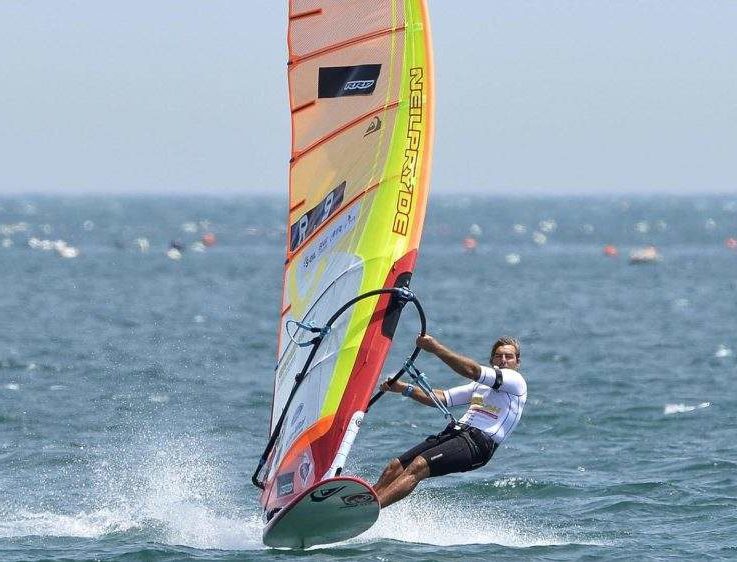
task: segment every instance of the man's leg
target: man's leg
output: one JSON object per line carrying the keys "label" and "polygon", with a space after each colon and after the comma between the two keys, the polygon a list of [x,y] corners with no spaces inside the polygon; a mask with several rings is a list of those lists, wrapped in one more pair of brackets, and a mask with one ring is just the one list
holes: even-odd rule
{"label": "man's leg", "polygon": [[379,504],[382,509],[402,499],[412,492],[420,481],[426,478],[430,475],[430,469],[428,464],[424,457],[418,456],[396,477],[387,485],[380,490],[376,490],[379,500]]}
{"label": "man's leg", "polygon": [[373,487],[377,495],[381,492],[403,472],[403,468],[399,459],[394,457],[388,464],[377,482]]}
{"label": "man's leg", "polygon": [[[381,500],[382,497],[387,498],[387,488],[395,486],[398,481],[409,469],[412,462],[420,458],[427,469],[427,473],[423,476],[410,488],[399,497],[390,501],[390,503],[394,503],[408,494],[417,484],[420,480],[429,476],[429,468],[425,459],[420,457],[427,450],[435,447],[449,438],[440,433],[439,435],[431,436],[402,454],[400,457],[392,459],[384,470],[381,476],[374,487],[375,491]],[[416,464],[411,473],[406,474],[405,480],[418,471]],[[388,504],[380,500],[380,505],[383,507]]]}

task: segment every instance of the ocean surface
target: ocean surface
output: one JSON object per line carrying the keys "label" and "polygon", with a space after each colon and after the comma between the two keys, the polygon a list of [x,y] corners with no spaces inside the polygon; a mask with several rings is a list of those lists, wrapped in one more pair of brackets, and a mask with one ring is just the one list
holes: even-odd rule
{"label": "ocean surface", "polygon": [[[286,202],[282,198],[0,197],[0,561],[347,560],[406,561],[493,560],[737,560],[737,252],[727,240],[737,237],[737,196],[557,198],[431,197],[420,255],[412,286],[427,312],[429,332],[458,351],[483,361],[498,334],[519,336],[530,396],[520,425],[487,466],[474,472],[425,481],[409,499],[386,509],[373,529],[351,541],[298,553],[268,549],[261,543],[261,515],[250,477],[266,442],[284,254]],[[347,470],[374,482],[387,460],[445,425],[440,413],[391,393],[378,402],[366,418]],[[407,308],[385,371],[396,371],[412,348],[418,318]],[[436,387],[447,387],[461,380],[425,353],[417,361]],[[654,243],[662,260],[631,266],[629,252]],[[463,248],[467,236],[478,241],[474,252]],[[172,240],[182,251],[167,257]],[[619,255],[604,255],[607,244]]]}

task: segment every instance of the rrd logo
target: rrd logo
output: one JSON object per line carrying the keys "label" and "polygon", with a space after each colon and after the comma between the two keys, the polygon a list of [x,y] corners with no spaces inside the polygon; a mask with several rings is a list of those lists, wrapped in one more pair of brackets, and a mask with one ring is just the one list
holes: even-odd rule
{"label": "rrd logo", "polygon": [[373,87],[375,83],[375,80],[357,80],[355,81],[351,81],[346,83],[343,90],[363,90],[368,89]]}

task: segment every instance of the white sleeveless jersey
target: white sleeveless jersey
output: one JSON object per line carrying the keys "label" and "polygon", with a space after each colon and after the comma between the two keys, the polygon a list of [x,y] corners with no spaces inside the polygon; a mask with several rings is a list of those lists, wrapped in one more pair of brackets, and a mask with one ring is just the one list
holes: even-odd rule
{"label": "white sleeveless jersey", "polygon": [[444,390],[445,399],[448,407],[470,404],[469,408],[459,422],[478,428],[494,440],[497,444],[501,444],[516,426],[520,419],[527,396],[527,385],[521,374],[514,370],[505,368],[499,370],[501,376],[491,367],[481,366],[481,373],[478,381]]}

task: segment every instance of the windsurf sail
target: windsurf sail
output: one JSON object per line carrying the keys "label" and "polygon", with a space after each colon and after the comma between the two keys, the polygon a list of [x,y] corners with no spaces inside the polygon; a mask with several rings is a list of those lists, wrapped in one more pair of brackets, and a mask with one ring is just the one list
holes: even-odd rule
{"label": "windsurf sail", "polygon": [[433,90],[429,24],[424,0],[293,0],[289,2],[288,45],[288,79],[292,129],[286,259],[269,441],[252,480],[262,490],[261,503],[268,518],[315,484],[340,474],[381,372],[403,304],[414,299],[407,288],[416,259],[428,195],[433,125]]}

